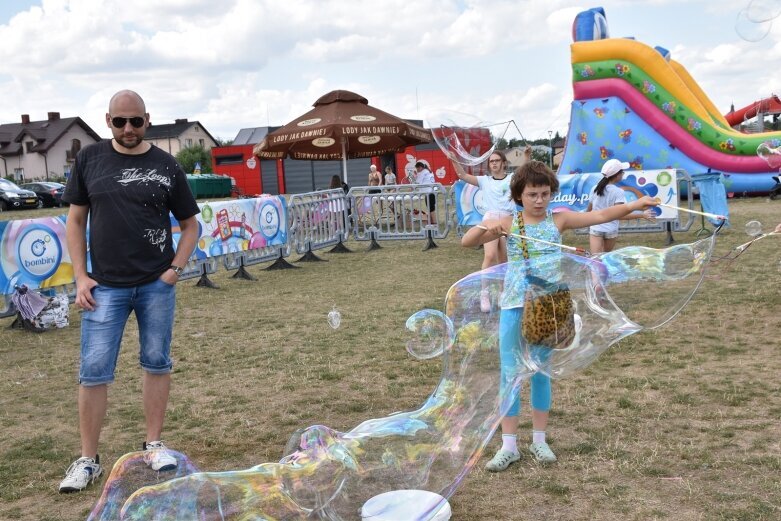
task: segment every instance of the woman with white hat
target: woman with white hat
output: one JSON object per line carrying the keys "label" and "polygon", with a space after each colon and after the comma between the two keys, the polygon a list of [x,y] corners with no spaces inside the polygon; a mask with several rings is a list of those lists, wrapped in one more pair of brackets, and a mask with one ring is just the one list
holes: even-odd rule
{"label": "woman with white hat", "polygon": [[[620,161],[616,159],[609,159],[602,167],[601,172],[603,177],[591,191],[590,200],[587,211],[600,210],[627,202],[624,190],[619,188],[615,185],[622,180],[625,169],[630,168],[630,163]],[[654,221],[655,217],[651,209],[641,213],[632,213],[615,220],[606,223],[590,226],[589,231],[589,241],[591,253],[611,252],[615,247],[619,231],[619,220],[628,220],[641,218]]]}

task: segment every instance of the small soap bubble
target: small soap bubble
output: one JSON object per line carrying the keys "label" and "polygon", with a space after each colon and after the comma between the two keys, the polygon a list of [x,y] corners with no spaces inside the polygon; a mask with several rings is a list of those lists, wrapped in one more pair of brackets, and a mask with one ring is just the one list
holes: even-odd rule
{"label": "small soap bubble", "polygon": [[746,223],[745,230],[748,235],[754,237],[760,235],[762,232],[762,225],[759,221],[753,220]]}
{"label": "small soap bubble", "polygon": [[339,310],[334,306],[332,310],[328,314],[327,318],[329,326],[333,329],[337,329],[340,327],[341,319],[341,314]]}

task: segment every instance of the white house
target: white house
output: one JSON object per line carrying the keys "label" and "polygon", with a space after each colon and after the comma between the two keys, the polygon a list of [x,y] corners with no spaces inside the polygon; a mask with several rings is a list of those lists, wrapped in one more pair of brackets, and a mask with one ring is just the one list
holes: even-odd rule
{"label": "white house", "polygon": [[0,177],[11,177],[17,181],[39,180],[65,177],[70,171],[77,153],[81,148],[101,140],[100,136],[95,132],[79,117],[61,118],[59,112],[49,112],[46,121],[31,121],[29,115],[23,114],[19,123],[0,124]]}

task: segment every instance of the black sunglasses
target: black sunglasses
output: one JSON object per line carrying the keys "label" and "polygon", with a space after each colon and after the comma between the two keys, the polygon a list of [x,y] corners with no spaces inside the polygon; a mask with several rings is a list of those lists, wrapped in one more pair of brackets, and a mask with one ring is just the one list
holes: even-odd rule
{"label": "black sunglasses", "polygon": [[124,128],[128,121],[135,128],[140,128],[144,125],[145,121],[144,117],[137,116],[133,117],[121,117],[117,116],[111,118],[111,122],[114,127],[118,129]]}

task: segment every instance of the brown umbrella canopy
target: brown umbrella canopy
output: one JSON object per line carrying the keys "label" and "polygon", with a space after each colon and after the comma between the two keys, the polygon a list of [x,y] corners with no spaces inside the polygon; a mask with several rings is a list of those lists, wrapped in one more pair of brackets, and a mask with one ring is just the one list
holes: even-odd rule
{"label": "brown umbrella canopy", "polygon": [[431,142],[431,132],[371,106],[367,99],[350,91],[336,90],[324,95],[315,102],[313,109],[288,124],[269,134],[254,148],[254,152],[259,158],[277,159],[288,157],[301,160],[333,160],[369,157],[397,151],[408,146]]}

